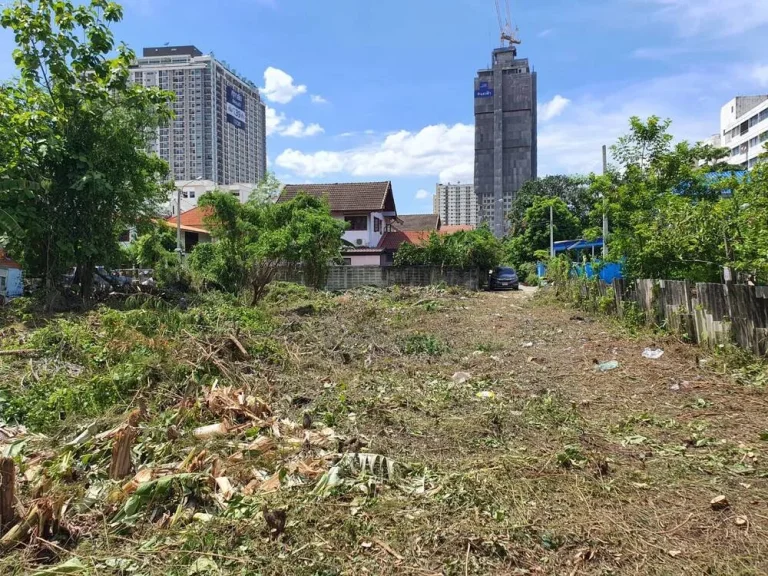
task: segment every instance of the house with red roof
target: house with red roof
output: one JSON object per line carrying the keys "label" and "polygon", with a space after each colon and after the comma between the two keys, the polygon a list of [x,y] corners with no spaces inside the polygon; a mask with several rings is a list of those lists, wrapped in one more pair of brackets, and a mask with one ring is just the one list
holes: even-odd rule
{"label": "house with red roof", "polygon": [[[197,206],[180,214],[180,220],[182,248],[186,253],[191,252],[194,247],[199,243],[204,243],[211,242],[211,235],[204,219],[212,213],[211,207],[201,207]],[[164,224],[174,229],[178,228],[179,223],[176,216],[171,216],[162,221]]]}

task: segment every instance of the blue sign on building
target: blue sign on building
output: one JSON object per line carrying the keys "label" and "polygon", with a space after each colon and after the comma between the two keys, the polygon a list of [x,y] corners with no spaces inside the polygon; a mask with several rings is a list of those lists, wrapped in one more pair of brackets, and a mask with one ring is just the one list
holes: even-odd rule
{"label": "blue sign on building", "polygon": [[491,88],[489,88],[489,82],[479,82],[479,89],[475,91],[475,98],[483,98],[492,97],[494,94],[494,90]]}
{"label": "blue sign on building", "polygon": [[246,123],[246,118],[244,98],[242,94],[238,92],[229,85],[226,89],[226,115],[227,121],[239,129],[245,129]]}

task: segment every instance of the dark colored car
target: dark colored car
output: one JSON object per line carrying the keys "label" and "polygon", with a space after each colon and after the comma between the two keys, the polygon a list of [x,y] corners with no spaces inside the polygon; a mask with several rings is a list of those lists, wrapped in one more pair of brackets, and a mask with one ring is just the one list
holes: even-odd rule
{"label": "dark colored car", "polygon": [[515,270],[510,267],[496,267],[491,272],[489,279],[489,290],[519,290],[519,280]]}

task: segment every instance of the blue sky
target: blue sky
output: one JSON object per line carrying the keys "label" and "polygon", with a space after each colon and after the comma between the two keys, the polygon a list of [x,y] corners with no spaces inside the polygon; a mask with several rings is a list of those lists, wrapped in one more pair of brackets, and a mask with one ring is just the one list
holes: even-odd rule
{"label": "blue sky", "polygon": [[[115,28],[115,35],[139,52],[144,45],[195,44],[205,52],[211,51],[261,87],[269,110],[268,156],[270,167],[282,181],[293,183],[392,179],[399,213],[431,212],[431,196],[436,181],[471,181],[473,158],[473,78],[478,68],[486,67],[499,36],[493,0],[227,0],[217,3],[200,0],[125,0],[125,20]],[[696,141],[718,131],[720,106],[737,94],[768,93],[768,60],[764,39],[768,30],[768,0],[510,0],[513,18],[523,41],[519,54],[529,58],[539,75],[539,174],[591,172],[600,168],[600,145],[612,143],[625,129],[629,115],[671,117],[675,136]],[[0,79],[12,76],[12,37],[0,30]]]}

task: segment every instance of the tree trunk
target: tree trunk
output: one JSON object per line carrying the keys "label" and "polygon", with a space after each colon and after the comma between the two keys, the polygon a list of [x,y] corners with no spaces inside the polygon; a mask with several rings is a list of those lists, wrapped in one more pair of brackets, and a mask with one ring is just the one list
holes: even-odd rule
{"label": "tree trunk", "polygon": [[114,439],[109,474],[110,479],[121,479],[131,474],[132,470],[131,454],[132,446],[137,434],[135,428],[129,426],[117,433]]}
{"label": "tree trunk", "polygon": [[15,464],[12,458],[0,458],[0,534],[4,534],[16,520],[15,501]]}
{"label": "tree trunk", "polygon": [[7,551],[26,541],[35,528],[42,528],[41,532],[45,530],[46,525],[50,524],[53,514],[52,507],[48,501],[42,501],[35,505],[25,518],[6,533],[0,540],[0,551]]}
{"label": "tree trunk", "polygon": [[92,261],[88,261],[85,263],[78,266],[79,279],[81,296],[85,302],[91,299],[93,292],[93,288],[94,266]]}

